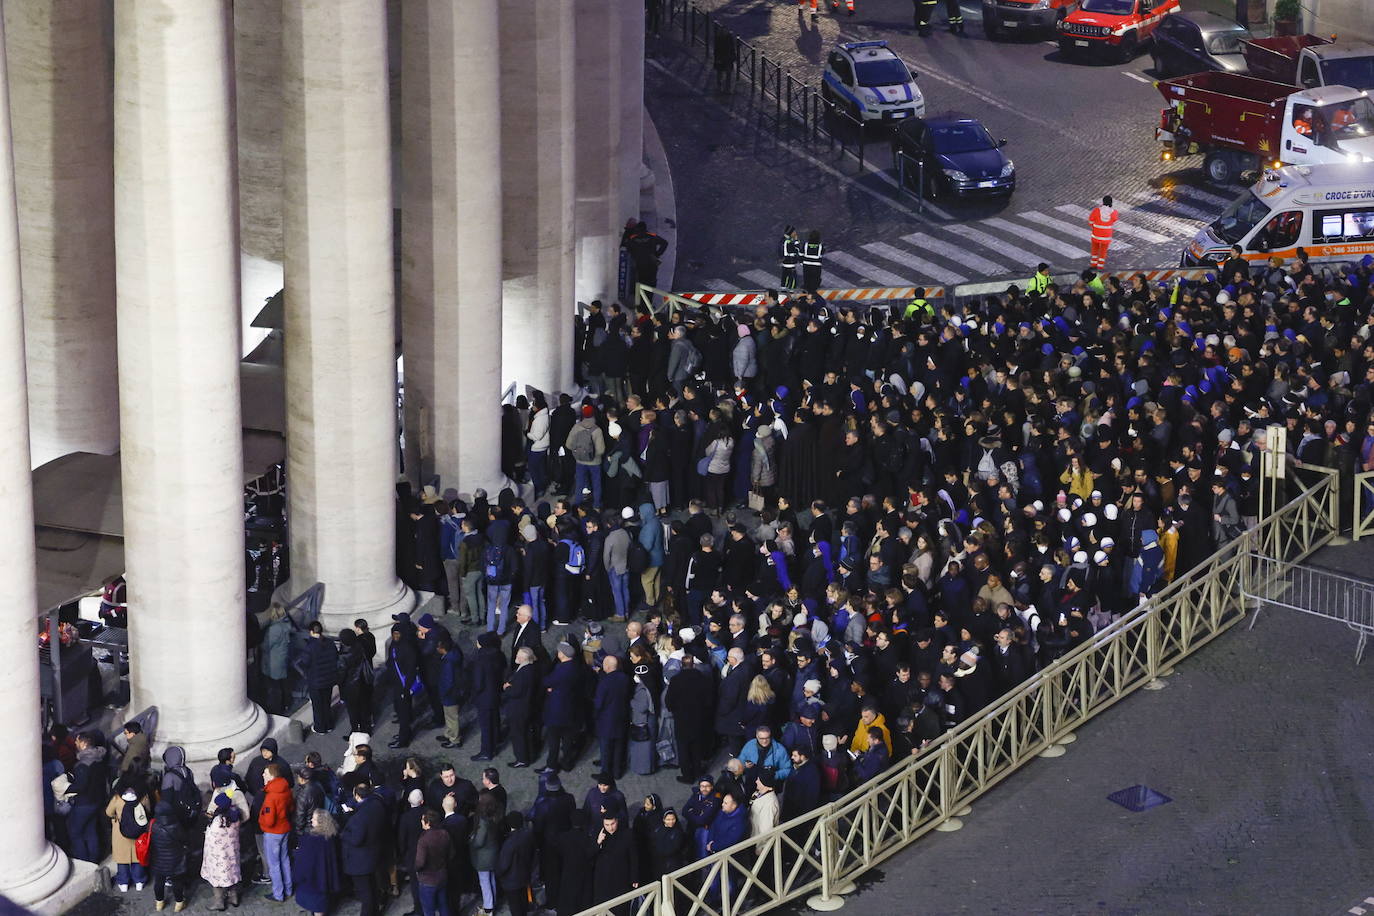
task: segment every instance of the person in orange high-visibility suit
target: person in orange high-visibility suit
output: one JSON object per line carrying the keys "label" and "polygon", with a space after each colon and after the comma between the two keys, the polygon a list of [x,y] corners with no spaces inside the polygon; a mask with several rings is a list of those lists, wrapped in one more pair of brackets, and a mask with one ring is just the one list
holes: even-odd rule
{"label": "person in orange high-visibility suit", "polygon": [[[818,13],[817,9],[818,5],[818,0],[809,0],[811,15],[813,20],[818,18]],[[807,0],[798,0],[798,13],[799,17],[803,15],[803,9],[807,2]]]}
{"label": "person in orange high-visibility suit", "polygon": [[1111,243],[1114,226],[1118,218],[1118,212],[1112,207],[1113,199],[1108,195],[1102,199],[1102,204],[1091,211],[1088,218],[1091,228],[1091,252],[1090,267],[1099,270],[1104,269],[1109,247]]}

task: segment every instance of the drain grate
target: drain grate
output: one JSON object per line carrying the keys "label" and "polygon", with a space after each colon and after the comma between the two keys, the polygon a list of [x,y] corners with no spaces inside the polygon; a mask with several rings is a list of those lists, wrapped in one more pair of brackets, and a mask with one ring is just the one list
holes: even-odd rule
{"label": "drain grate", "polygon": [[1133,812],[1139,812],[1171,802],[1171,798],[1144,785],[1135,785],[1109,794],[1107,799]]}

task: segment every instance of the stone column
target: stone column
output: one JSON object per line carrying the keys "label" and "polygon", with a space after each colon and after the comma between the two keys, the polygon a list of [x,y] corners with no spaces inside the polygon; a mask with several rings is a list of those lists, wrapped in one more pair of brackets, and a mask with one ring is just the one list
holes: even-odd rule
{"label": "stone column", "polygon": [[611,300],[616,294],[620,238],[626,216],[620,213],[621,128],[622,54],[623,0],[574,0],[575,31],[576,199],[575,223],[576,241],[576,294],[578,301]]}
{"label": "stone column", "polygon": [[108,41],[112,7],[107,0],[29,0],[4,4],[14,128],[14,156],[19,202],[33,468],[75,450],[112,454],[119,443],[115,324],[114,230],[111,73]]}
{"label": "stone column", "polygon": [[622,76],[620,126],[621,130],[618,207],[617,217],[622,226],[625,220],[640,215],[641,182],[645,172],[643,146],[645,40],[645,4],[636,0],[615,0],[621,11],[621,58]]}
{"label": "stone column", "polygon": [[115,5],[115,184],[122,475],[126,567],[129,586],[132,711],[158,707],[157,745],[182,744],[191,760],[206,760],[220,747],[248,748],[264,736],[269,718],[246,697],[242,440],[239,392],[239,261],[229,8],[226,0],[200,0],[170,9],[163,0],[123,0]]}
{"label": "stone column", "polygon": [[71,865],[66,855],[46,839],[41,784],[42,777],[39,677],[36,637],[37,600],[33,505],[28,442],[29,421],[25,365],[24,309],[20,273],[20,241],[16,209],[15,172],[10,143],[9,91],[4,44],[0,40],[0,422],[11,436],[0,456],[0,498],[6,510],[0,514],[0,550],[7,572],[7,599],[0,614],[0,732],[5,736],[12,783],[31,790],[14,792],[0,825],[0,893],[22,907],[34,906],[57,891],[67,879]]}
{"label": "stone column", "polygon": [[401,278],[407,477],[423,485],[439,474],[442,489],[494,488],[500,485],[500,417],[502,330],[501,157],[497,0],[406,0],[402,12],[402,253]]}
{"label": "stone column", "polygon": [[574,116],[573,11],[570,3],[550,3],[543,0],[505,0],[500,16],[502,200],[504,282],[502,299],[503,383],[527,384],[548,393],[573,389],[574,254],[573,214],[574,192]]}
{"label": "stone column", "polygon": [[283,21],[283,115],[285,282],[285,372],[287,396],[287,460],[292,578],[288,591],[293,597],[318,581],[325,585],[322,619],[331,632],[362,616],[383,630],[394,612],[412,609],[414,597],[395,572],[394,485],[397,473],[395,314],[385,0],[294,0],[286,5]]}
{"label": "stone column", "polygon": [[283,157],[282,142],[283,120],[283,0],[233,0],[235,91],[240,212],[239,219],[241,248],[246,262],[265,262],[280,266],[283,261]]}

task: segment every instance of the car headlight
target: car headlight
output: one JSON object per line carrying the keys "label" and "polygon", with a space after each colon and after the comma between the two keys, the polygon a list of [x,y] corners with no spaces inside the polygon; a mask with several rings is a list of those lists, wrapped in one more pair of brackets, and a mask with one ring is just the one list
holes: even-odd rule
{"label": "car headlight", "polygon": [[961,171],[953,169],[944,169],[943,171],[946,176],[952,180],[962,182],[969,180],[967,174]]}
{"label": "car headlight", "polygon": [[1008,160],[1003,167],[999,176],[1003,178],[1011,177],[1014,173],[1014,163],[1012,160]]}
{"label": "car headlight", "polygon": [[869,89],[860,89],[860,97],[866,102],[872,104],[876,104],[880,102],[880,97],[876,91]]}

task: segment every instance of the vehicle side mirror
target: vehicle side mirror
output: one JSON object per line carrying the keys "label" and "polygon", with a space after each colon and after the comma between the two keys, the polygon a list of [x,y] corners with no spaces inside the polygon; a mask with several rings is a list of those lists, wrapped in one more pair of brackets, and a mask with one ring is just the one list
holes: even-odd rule
{"label": "vehicle side mirror", "polygon": [[1005,147],[1009,142],[1007,138],[1000,138],[997,144],[999,148],[1001,147]]}

